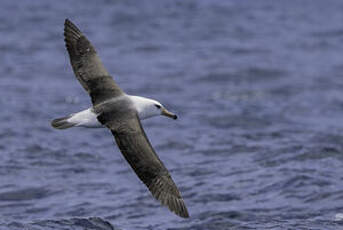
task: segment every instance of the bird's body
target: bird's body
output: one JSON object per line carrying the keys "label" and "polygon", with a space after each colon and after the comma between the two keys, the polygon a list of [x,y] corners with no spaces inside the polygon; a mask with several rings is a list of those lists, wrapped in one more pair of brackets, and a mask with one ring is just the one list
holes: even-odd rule
{"label": "bird's body", "polygon": [[[107,128],[96,119],[98,115],[95,111],[93,106],[89,108],[76,113],[71,114],[66,117],[55,119],[55,122],[52,123],[53,127],[59,129],[63,129],[73,127],[98,128]],[[160,115],[160,113],[155,106],[150,105],[161,104],[154,100],[148,98],[137,96],[128,95],[124,95],[119,98],[115,99],[120,103],[124,103],[121,101],[129,101],[133,108],[133,109],[137,111],[138,116],[140,120],[143,120],[151,117]]]}
{"label": "bird's body", "polygon": [[106,70],[92,45],[77,27],[70,21],[66,18],[64,32],[66,45],[75,76],[83,87],[90,95],[93,106],[80,112],[64,117],[56,119],[52,121],[52,127],[59,129],[64,129],[74,127],[79,127],[96,128],[105,127],[109,129],[113,135],[118,146],[124,157],[141,180],[148,188],[154,197],[176,214],[185,218],[189,217],[187,209],[180,193],[178,189],[165,166],[159,158],[151,145],[142,127],[140,120],[159,115],[163,115],[174,119],[178,119],[176,115],[170,112],[160,103],[154,100],[138,96],[127,95],[116,83]]}

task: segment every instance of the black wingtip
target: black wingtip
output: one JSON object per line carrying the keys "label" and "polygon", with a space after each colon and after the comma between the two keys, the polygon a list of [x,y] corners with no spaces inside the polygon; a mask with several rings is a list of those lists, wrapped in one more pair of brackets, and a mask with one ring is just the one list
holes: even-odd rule
{"label": "black wingtip", "polygon": [[176,186],[169,175],[167,176],[162,176],[155,179],[148,187],[153,196],[154,197],[162,203],[160,204],[167,206],[169,209],[171,211],[177,215],[183,218],[189,218],[189,214],[184,201],[182,198],[180,193]]}
{"label": "black wingtip", "polygon": [[181,200],[181,204],[179,208],[180,210],[177,212],[174,211],[177,215],[183,218],[188,218],[190,217],[187,209],[185,204],[183,200]]}
{"label": "black wingtip", "polygon": [[69,25],[73,27],[76,27],[74,23],[68,18],[66,18],[64,24],[65,26]]}
{"label": "black wingtip", "polygon": [[68,19],[70,18],[66,18],[64,22],[64,24],[65,30],[68,26],[72,27],[70,26],[75,26],[74,23],[70,22],[72,21]]}
{"label": "black wingtip", "polygon": [[66,17],[64,24],[64,28],[65,32],[69,30],[70,30],[77,33],[81,33],[77,26],[71,21],[67,18]]}
{"label": "black wingtip", "polygon": [[75,24],[71,22],[68,18],[65,19],[64,28],[64,38],[67,48],[70,52],[76,52],[70,49],[72,49],[71,47],[75,46],[76,42],[82,37],[82,33]]}

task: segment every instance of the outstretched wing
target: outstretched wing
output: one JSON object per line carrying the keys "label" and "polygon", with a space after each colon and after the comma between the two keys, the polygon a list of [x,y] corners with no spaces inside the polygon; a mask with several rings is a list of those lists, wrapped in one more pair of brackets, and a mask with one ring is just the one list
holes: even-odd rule
{"label": "outstretched wing", "polygon": [[144,131],[137,115],[136,115],[125,121],[104,122],[108,128],[110,128],[118,146],[123,155],[137,175],[148,188],[154,197],[164,205],[168,206],[170,210],[180,216],[185,218],[189,217],[187,209],[179,191],[166,168],[153,149]]}
{"label": "outstretched wing", "polygon": [[64,32],[66,47],[68,51],[70,57],[70,61],[74,72],[77,78],[86,91],[90,94],[92,101],[94,105],[98,104],[110,98],[122,95],[123,91],[119,87],[114,81],[105,68],[97,54],[95,49],[86,37],[82,33],[70,20],[66,19],[65,22]]}

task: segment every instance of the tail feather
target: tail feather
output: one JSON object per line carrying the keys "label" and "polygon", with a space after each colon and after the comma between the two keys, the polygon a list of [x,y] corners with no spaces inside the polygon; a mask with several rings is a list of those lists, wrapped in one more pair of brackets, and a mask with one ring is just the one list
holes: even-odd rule
{"label": "tail feather", "polygon": [[52,127],[56,128],[57,129],[66,129],[74,126],[77,124],[68,121],[68,120],[71,116],[70,115],[65,117],[54,119],[51,123]]}

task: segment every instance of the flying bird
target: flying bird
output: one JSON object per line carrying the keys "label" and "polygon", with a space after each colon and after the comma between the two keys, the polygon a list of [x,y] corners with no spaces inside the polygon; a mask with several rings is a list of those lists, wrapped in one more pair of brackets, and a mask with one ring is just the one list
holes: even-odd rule
{"label": "flying bird", "polygon": [[64,34],[66,47],[69,54],[70,60],[75,76],[90,96],[92,102],[92,106],[85,110],[60,118],[53,120],[50,124],[57,129],[66,129],[72,127],[82,127],[93,128],[106,127],[111,131],[120,150],[123,155],[142,182],[146,185],[154,197],[169,208],[173,212],[179,216],[185,218],[189,217],[187,209],[179,190],[170,175],[168,171],[156,153],[149,141],[142,127],[140,120],[159,115],[163,115],[173,119],[177,119],[177,115],[169,111],[158,101],[144,97],[128,95],[119,87],[104,67],[93,46],[83,33],[70,20],[66,19],[64,26]]}

